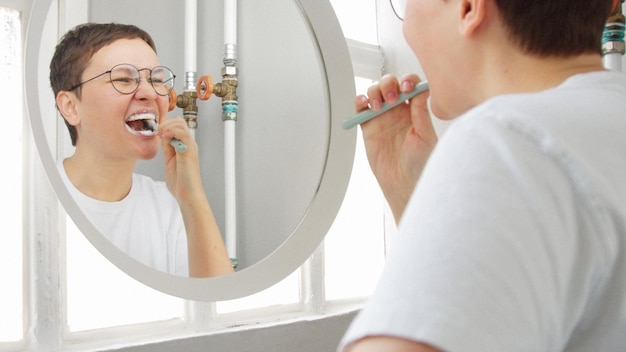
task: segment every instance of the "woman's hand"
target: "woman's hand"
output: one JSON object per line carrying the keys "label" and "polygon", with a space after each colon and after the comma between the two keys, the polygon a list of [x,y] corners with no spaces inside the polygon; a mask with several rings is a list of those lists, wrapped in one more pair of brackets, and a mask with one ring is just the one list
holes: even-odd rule
{"label": "woman's hand", "polygon": [[[198,149],[197,145],[190,132],[184,119],[178,117],[160,122],[158,133],[161,139],[162,149],[166,166],[165,177],[168,188],[179,203],[192,202],[199,193],[204,195],[200,172]],[[169,142],[175,137],[187,146],[187,151],[178,154],[175,149]]]}
{"label": "woman's hand", "polygon": [[[429,92],[424,92],[411,99],[408,103],[402,104],[371,120],[361,125],[369,164],[391,208],[397,223],[399,221],[425,165],[437,141],[437,137],[432,122],[427,103]],[[421,79],[416,75],[409,75],[404,77],[399,81],[395,76],[387,75],[378,82],[370,87],[366,96],[361,95],[356,97],[355,104],[357,112],[363,111],[369,107],[373,110],[380,110],[383,102],[392,103],[396,102],[400,93],[409,93]]]}

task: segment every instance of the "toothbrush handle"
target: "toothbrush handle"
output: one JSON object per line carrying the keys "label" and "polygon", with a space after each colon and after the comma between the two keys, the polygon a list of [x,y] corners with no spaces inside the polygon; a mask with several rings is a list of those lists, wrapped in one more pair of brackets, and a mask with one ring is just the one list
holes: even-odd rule
{"label": "toothbrush handle", "polygon": [[407,93],[403,93],[398,96],[398,100],[394,104],[383,103],[382,109],[375,111],[368,109],[351,117],[346,119],[342,124],[343,129],[347,130],[352,128],[358,125],[368,121],[381,114],[399,105],[421,93],[429,89],[428,81],[422,81],[416,85],[412,91]]}
{"label": "toothbrush handle", "polygon": [[186,152],[187,148],[187,146],[181,141],[175,138],[172,138],[170,142],[170,145],[175,148],[176,152],[181,153],[182,153]]}

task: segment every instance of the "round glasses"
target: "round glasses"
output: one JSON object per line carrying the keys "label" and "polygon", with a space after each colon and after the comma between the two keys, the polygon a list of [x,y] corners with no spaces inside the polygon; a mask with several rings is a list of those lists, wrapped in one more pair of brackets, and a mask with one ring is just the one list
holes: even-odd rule
{"label": "round glasses", "polygon": [[174,86],[175,76],[169,68],[162,66],[157,66],[151,69],[145,68],[139,69],[130,64],[119,64],[109,70],[76,85],[69,89],[72,91],[93,80],[104,75],[108,74],[111,83],[115,90],[122,94],[132,94],[138,89],[141,79],[141,71],[149,71],[148,81],[158,95],[165,96],[169,95]]}
{"label": "round glasses", "polygon": [[393,11],[397,18],[398,18],[402,21],[404,20],[405,14],[406,0],[390,0],[390,3]]}

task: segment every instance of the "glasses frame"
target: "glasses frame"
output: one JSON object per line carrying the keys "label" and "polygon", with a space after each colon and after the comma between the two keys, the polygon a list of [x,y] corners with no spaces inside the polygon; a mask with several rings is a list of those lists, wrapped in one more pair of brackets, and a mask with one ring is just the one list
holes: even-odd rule
{"label": "glasses frame", "polygon": [[394,0],[389,0],[390,5],[394,14],[400,21],[404,21],[404,17],[400,15],[400,14],[394,5]]}
{"label": "glasses frame", "polygon": [[[154,90],[157,95],[162,96],[168,96],[174,87],[176,75],[174,74],[172,70],[165,66],[156,66],[151,69],[145,68],[140,69],[135,66],[131,64],[122,63],[114,66],[109,70],[102,73],[84,81],[70,88],[69,91],[72,91],[91,81],[92,81],[104,75],[109,74],[109,81],[115,90],[120,93],[125,95],[129,95],[135,93],[139,87],[141,79],[141,72],[146,70],[150,73],[148,81]],[[128,92],[123,92],[118,89],[113,82],[111,75],[112,71],[119,66],[129,66],[134,68],[139,74],[137,78],[134,78],[136,85],[132,91]],[[172,78],[164,82],[172,82],[168,89],[167,93],[163,94],[159,93],[153,83],[152,76],[153,70],[162,68],[172,73]]]}

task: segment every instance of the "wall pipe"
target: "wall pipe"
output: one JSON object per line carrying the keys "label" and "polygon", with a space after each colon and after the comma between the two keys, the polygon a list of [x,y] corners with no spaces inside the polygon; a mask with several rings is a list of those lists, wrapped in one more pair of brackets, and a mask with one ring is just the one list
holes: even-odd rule
{"label": "wall pipe", "polygon": [[196,86],[196,80],[195,76],[197,71],[197,0],[186,0],[185,5],[185,17],[184,40],[184,47],[185,53],[184,57],[185,85],[184,90],[186,91],[190,90],[195,92]]}
{"label": "wall pipe", "polygon": [[612,9],[604,29],[602,40],[602,47],[603,63],[604,67],[610,70],[621,71],[622,69],[622,57],[626,51],[626,45],[624,40],[625,34],[625,18],[623,14],[622,7],[623,0],[614,0]]}
{"label": "wall pipe", "polygon": [[237,0],[224,0],[224,66],[222,69],[222,83],[230,88],[228,93],[222,96],[222,118],[224,122],[225,194],[225,242],[228,253],[235,268],[237,267],[238,261],[237,257],[236,218],[236,167],[235,163],[236,149],[236,123],[238,116],[238,102],[236,92],[236,88],[238,84],[237,51]]}
{"label": "wall pipe", "polygon": [[[185,80],[183,94],[176,96],[175,91],[170,99],[174,99],[175,106],[183,109],[183,117],[189,128],[191,135],[195,139],[197,127],[197,118],[198,110],[197,101],[198,95],[196,91],[197,42],[197,0],[185,0],[184,39],[184,60]],[[172,144],[176,148],[176,144],[183,144],[174,138]],[[177,148],[177,152],[184,152],[186,148],[183,143],[184,148]],[[174,102],[170,101],[170,110],[173,109]]]}
{"label": "wall pipe", "polygon": [[197,116],[198,110],[197,99],[208,100],[212,94],[222,98],[222,119],[225,123],[224,128],[225,208],[225,243],[228,254],[234,267],[239,266],[236,251],[236,206],[235,127],[238,114],[238,104],[236,90],[238,83],[238,75],[236,51],[237,23],[237,5],[236,0],[224,0],[224,66],[222,70],[222,82],[214,85],[210,76],[202,76],[196,83],[197,49],[197,0],[185,0],[185,55],[184,59],[185,83],[183,94],[176,97],[176,106],[183,108],[183,117],[187,123],[194,138],[197,127]]}

